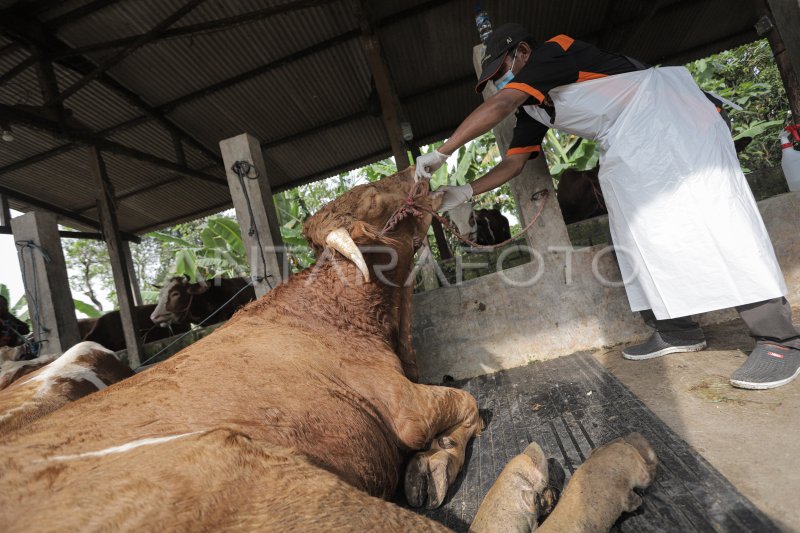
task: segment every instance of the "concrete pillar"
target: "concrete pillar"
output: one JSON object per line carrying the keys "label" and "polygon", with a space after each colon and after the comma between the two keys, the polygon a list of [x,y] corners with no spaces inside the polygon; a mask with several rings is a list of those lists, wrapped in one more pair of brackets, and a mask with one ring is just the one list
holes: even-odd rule
{"label": "concrete pillar", "polygon": [[11,219],[11,225],[14,238],[17,243],[17,252],[25,288],[25,293],[36,341],[41,342],[40,349],[42,354],[61,353],[80,341],[67,271],[58,231],[56,216],[50,212],[34,211]]}
{"label": "concrete pillar", "polygon": [[[219,142],[229,186],[237,217],[241,227],[243,241],[247,252],[251,275],[255,281],[254,287],[257,297],[261,297],[288,275],[288,270],[274,202],[259,142],[256,138],[246,133]],[[243,179],[233,170],[234,164],[242,160],[251,166],[250,173]]]}
{"label": "concrete pillar", "polygon": [[[534,199],[534,193],[545,189],[550,192],[540,218],[525,235],[527,245],[543,253],[550,246],[570,246],[569,236],[556,198],[552,180],[544,155],[540,154],[536,159],[528,161],[520,175],[509,182],[517,206],[520,223],[523,229],[537,212],[543,199]],[[516,120],[514,116],[510,116],[493,129],[500,152],[504,158],[511,141]],[[476,45],[473,50],[473,62],[477,75],[480,76],[484,45]],[[490,81],[482,92],[485,101],[498,91]]]}
{"label": "concrete pillar", "polygon": [[126,345],[127,361],[131,368],[137,368],[142,360],[143,350],[138,325],[135,318],[134,306],[135,306],[131,280],[131,274],[128,269],[124,251],[125,245],[121,239],[116,212],[115,197],[113,187],[108,177],[102,155],[96,147],[90,146],[87,151],[89,167],[97,192],[97,204],[101,228],[108,250],[119,307],[121,322]]}

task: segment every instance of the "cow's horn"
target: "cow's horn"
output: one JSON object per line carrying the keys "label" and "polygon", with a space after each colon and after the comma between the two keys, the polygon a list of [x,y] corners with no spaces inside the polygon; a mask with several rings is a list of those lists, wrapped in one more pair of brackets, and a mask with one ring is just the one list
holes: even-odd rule
{"label": "cow's horn", "polygon": [[343,228],[337,228],[329,233],[325,240],[327,245],[342,254],[355,264],[361,272],[364,277],[365,281],[369,282],[369,272],[364,259],[359,249],[348,232]]}

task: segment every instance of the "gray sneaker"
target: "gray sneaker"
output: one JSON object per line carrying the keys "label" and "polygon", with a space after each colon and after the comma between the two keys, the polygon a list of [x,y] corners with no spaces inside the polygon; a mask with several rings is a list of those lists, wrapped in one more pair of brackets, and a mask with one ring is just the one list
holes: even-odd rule
{"label": "gray sneaker", "polygon": [[674,333],[658,332],[654,332],[648,340],[643,343],[625,348],[622,353],[625,359],[634,360],[644,360],[654,358],[673,353],[688,352],[694,352],[702,350],[706,348],[707,344],[702,330],[698,329],[693,331]]}
{"label": "gray sneaker", "polygon": [[800,349],[797,349],[763,341],[758,341],[755,347],[743,365],[733,373],[729,383],[735,387],[750,389],[768,389],[778,387],[790,382],[800,375]]}

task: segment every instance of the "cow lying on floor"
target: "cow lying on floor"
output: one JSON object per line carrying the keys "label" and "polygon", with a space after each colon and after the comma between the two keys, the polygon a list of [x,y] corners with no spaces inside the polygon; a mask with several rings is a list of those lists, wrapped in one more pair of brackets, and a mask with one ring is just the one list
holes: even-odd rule
{"label": "cow lying on floor", "polygon": [[71,402],[133,375],[133,371],[126,365],[118,361],[114,353],[100,345],[92,342],[80,342],[58,357],[53,355],[27,361],[16,361],[18,367],[24,371],[15,373],[15,380],[0,391],[0,434],[20,428],[47,414],[52,412]]}
{"label": "cow lying on floor", "polygon": [[[406,454],[415,451],[404,476],[405,496],[413,506],[439,507],[464,462],[466,446],[482,427],[475,399],[462,389],[414,384],[416,363],[411,341],[411,284],[407,283],[415,252],[426,236],[431,216],[392,217],[415,186],[419,188],[418,204],[435,210],[442,200],[439,194],[427,194],[427,183],[414,184],[413,168],[375,183],[360,185],[323,208],[307,221],[303,232],[320,255],[316,266],[292,277],[258,301],[249,304],[221,328],[162,363],[50,414],[0,442],[0,520],[6,531],[62,529],[281,531],[388,531],[445,530],[441,525],[380,499],[394,495]],[[615,442],[587,462],[585,474],[569,485],[563,499],[577,502],[570,512],[572,521],[609,527],[620,512],[636,504],[631,488],[648,485],[656,459],[645,442]],[[504,505],[520,507],[527,515],[539,513],[549,475],[541,455],[531,452],[527,464],[534,493],[520,485],[513,465]],[[386,234],[381,230],[390,217],[398,223]]]}

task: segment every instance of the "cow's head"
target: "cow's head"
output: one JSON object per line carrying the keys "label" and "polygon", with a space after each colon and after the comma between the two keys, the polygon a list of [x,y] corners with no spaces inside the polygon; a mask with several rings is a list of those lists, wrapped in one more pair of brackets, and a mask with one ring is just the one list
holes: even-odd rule
{"label": "cow's head", "polygon": [[208,285],[203,279],[196,283],[190,283],[190,279],[186,276],[172,278],[160,289],[159,298],[155,309],[151,314],[150,318],[154,323],[164,327],[183,322],[187,319],[193,296],[204,293],[208,290]]}
{"label": "cow's head", "polygon": [[473,207],[469,202],[460,205],[448,211],[451,222],[455,225],[459,233],[471,241],[476,241],[477,237],[478,225]]}
{"label": "cow's head", "polygon": [[[318,255],[326,248],[336,250],[356,265],[366,281],[374,279],[371,273],[373,263],[382,259],[366,257],[359,247],[389,247],[402,256],[400,262],[409,264],[414,251],[424,242],[432,216],[426,212],[422,217],[409,216],[399,221],[393,229],[382,235],[382,230],[391,217],[403,206],[414,186],[419,194],[416,201],[427,209],[436,210],[441,204],[442,194],[438,192],[430,193],[427,181],[416,185],[413,178],[413,166],[403,171],[376,182],[357,186],[325,206],[305,222],[303,233]],[[371,253],[367,256],[375,256],[381,254]]]}

